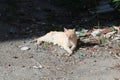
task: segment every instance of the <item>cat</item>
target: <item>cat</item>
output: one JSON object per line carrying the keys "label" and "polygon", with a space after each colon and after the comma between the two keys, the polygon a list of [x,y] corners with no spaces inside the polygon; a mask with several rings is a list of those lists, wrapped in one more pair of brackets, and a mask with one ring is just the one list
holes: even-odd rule
{"label": "cat", "polygon": [[38,38],[32,41],[36,41],[37,43],[36,44],[38,45],[42,42],[52,42],[53,44],[57,44],[62,47],[62,48],[68,52],[67,56],[68,55],[69,56],[74,52],[72,51],[76,48],[77,44],[77,36],[75,32],[75,29],[68,29],[64,28],[64,32],[52,31],[46,34],[45,35]]}

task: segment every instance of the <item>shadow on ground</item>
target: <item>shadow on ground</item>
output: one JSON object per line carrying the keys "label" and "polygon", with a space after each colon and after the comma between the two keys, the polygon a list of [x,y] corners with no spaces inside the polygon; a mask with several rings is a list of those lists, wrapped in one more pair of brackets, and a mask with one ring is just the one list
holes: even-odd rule
{"label": "shadow on ground", "polygon": [[2,0],[0,4],[0,10],[1,14],[0,18],[0,41],[6,41],[24,39],[29,39],[40,36],[50,31],[58,30],[59,31],[63,31],[63,27],[72,28],[76,28],[76,30],[78,30],[82,28],[92,29],[92,27],[97,26],[98,26],[101,28],[108,27],[114,25],[119,25],[120,19],[119,13],[118,12],[114,12],[102,14],[98,14],[97,16],[89,14],[86,10],[86,12],[82,12],[79,14],[83,16],[76,16],[68,15],[68,13],[61,9],[50,4],[49,1],[50,0],[37,0],[33,2],[29,1],[23,2],[22,1],[17,5],[20,7],[15,8],[16,12],[14,14],[14,9],[10,9],[15,6],[8,5],[8,3],[7,3]]}

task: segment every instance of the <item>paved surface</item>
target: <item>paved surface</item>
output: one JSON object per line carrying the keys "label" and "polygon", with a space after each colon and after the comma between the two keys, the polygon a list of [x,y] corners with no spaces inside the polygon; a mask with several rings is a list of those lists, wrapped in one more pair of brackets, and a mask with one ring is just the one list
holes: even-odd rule
{"label": "paved surface", "polygon": [[[36,28],[44,28],[44,26],[43,22],[41,26],[39,22],[38,15],[40,18],[40,20],[45,18],[40,16],[46,15],[47,14],[43,12],[47,10],[46,9],[42,10],[42,14],[38,14],[41,13],[41,8],[39,11],[39,4],[41,4],[42,6],[42,3],[37,3],[37,1],[33,4],[37,4],[37,11],[37,12],[29,14],[23,14],[26,16],[21,16],[24,17],[23,20],[20,17],[21,22],[17,22],[9,24],[11,21],[12,23],[11,18],[9,19],[10,18],[7,19],[8,23],[5,23],[1,22],[2,20],[6,21],[6,17],[12,14],[3,13],[6,12],[7,7],[3,7],[8,4],[4,4],[0,5],[1,16],[0,27],[0,80],[120,80],[120,60],[114,57],[114,53],[116,53],[114,50],[118,49],[119,54],[120,53],[119,48],[120,50],[120,46],[118,46],[119,42],[116,41],[112,43],[110,48],[107,47],[109,46],[103,46],[101,47],[97,45],[93,45],[87,44],[89,45],[83,46],[79,45],[78,49],[75,51],[73,55],[69,57],[65,56],[65,51],[59,47],[58,46],[54,46],[50,44],[46,43],[43,44],[38,47],[33,44],[34,43],[29,43],[29,41],[33,40],[34,36],[39,36],[33,33],[39,32],[39,33],[44,35],[45,31],[41,32],[40,29],[35,30],[37,29],[32,28],[33,31],[31,33],[31,28],[29,27],[33,26]],[[32,22],[27,19],[26,21],[26,17],[31,19],[30,16],[34,14],[35,15],[34,17],[38,20],[35,20],[35,22],[33,18]],[[27,50],[23,51],[22,52],[21,47],[28,47],[31,49]],[[36,8],[31,10],[26,8],[25,9],[27,10],[23,11],[25,13],[29,11],[35,10],[36,12]],[[25,5],[29,5],[23,3],[23,9]],[[46,8],[51,8],[46,4],[48,7]],[[37,21],[39,24],[36,25]],[[43,9],[45,7],[43,4]],[[84,56],[79,56],[82,54]]]}
{"label": "paved surface", "polygon": [[[4,25],[1,25],[5,27],[0,27],[1,32],[4,31],[1,35],[0,38],[2,37],[0,44],[0,80],[119,80],[120,78],[120,66],[119,59],[115,58],[113,54],[109,53],[113,50],[107,48],[107,46],[103,47],[96,46],[98,47],[93,46],[79,47],[79,49],[70,57],[65,56],[65,54],[66,52],[62,49],[60,47],[51,45],[52,44],[45,43],[41,45],[37,48],[33,43],[28,43],[34,38],[25,38],[17,39],[13,37],[10,33],[6,38],[5,34],[8,34],[9,29],[8,26]],[[22,52],[21,47],[25,47],[23,46],[27,47],[26,46],[30,48],[31,49],[23,51]],[[79,59],[78,54],[83,54],[84,56],[80,58]],[[94,52],[91,52],[91,49],[95,47],[96,49]],[[115,41],[114,46],[115,47],[116,46]],[[39,68],[38,69],[39,66],[43,66]],[[7,39],[8,37],[8,41]]]}

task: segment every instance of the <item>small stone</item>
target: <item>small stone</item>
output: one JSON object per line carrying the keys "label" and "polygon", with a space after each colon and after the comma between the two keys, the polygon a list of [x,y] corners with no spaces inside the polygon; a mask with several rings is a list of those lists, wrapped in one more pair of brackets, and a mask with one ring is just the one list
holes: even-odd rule
{"label": "small stone", "polygon": [[70,74],[73,74],[73,72],[70,72]]}
{"label": "small stone", "polygon": [[108,53],[112,54],[114,52],[111,51]]}
{"label": "small stone", "polygon": [[95,59],[94,62],[97,62]]}
{"label": "small stone", "polygon": [[95,45],[94,48],[98,49],[100,47],[97,45]]}
{"label": "small stone", "polygon": [[28,57],[31,58],[33,58],[33,56]]}
{"label": "small stone", "polygon": [[22,67],[24,68],[26,66],[23,65]]}
{"label": "small stone", "polygon": [[15,59],[19,58],[17,56],[13,56],[14,60]]}
{"label": "small stone", "polygon": [[37,66],[33,66],[34,69],[42,69],[44,67],[41,65]]}
{"label": "small stone", "polygon": [[8,66],[10,67],[12,65],[9,64]]}
{"label": "small stone", "polygon": [[22,51],[31,49],[28,47],[22,47],[21,49]]}

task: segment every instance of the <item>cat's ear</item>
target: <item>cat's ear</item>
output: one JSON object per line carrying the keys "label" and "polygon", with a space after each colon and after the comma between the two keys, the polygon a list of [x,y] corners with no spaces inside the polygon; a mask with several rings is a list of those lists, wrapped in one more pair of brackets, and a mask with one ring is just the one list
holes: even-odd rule
{"label": "cat's ear", "polygon": [[77,30],[75,29],[74,27],[73,31]]}
{"label": "cat's ear", "polygon": [[64,32],[68,31],[66,30],[68,29],[64,28]]}

